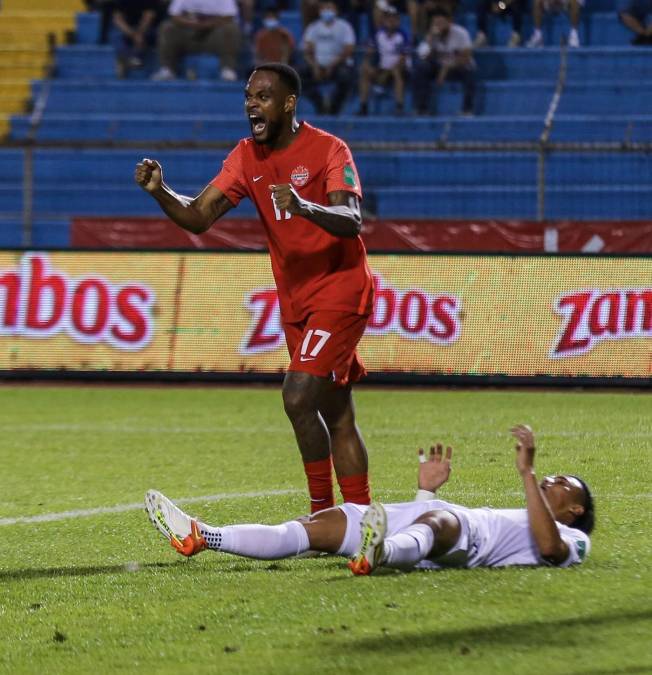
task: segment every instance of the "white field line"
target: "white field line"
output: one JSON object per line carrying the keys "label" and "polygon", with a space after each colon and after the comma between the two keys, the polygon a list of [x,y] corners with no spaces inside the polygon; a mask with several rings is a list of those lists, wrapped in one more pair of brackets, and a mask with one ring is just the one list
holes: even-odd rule
{"label": "white field line", "polygon": [[[117,505],[108,507],[100,507],[88,509],[80,509],[60,512],[48,513],[38,515],[8,518],[0,518],[0,526],[8,526],[17,524],[50,522],[88,517],[107,514],[122,513],[144,509],[144,502]],[[177,499],[173,500],[178,504],[187,504],[218,501],[231,499],[252,498],[297,494],[306,491],[297,489],[283,489],[279,490],[259,491],[233,493],[225,493]]]}
{"label": "white field line", "polygon": [[[82,509],[42,514],[33,516],[6,518],[0,518],[0,526],[7,526],[20,524],[53,522],[57,521],[133,511],[144,509],[144,503],[131,503],[106,507],[100,507],[89,509]],[[227,493],[175,499],[176,504],[186,504],[210,502],[232,499],[255,498],[289,495],[304,493],[304,489],[283,489],[277,490]],[[652,500],[652,493],[642,493],[629,495],[619,494],[600,494],[595,497],[600,500]],[[464,500],[486,497],[485,493],[464,492]],[[403,490],[391,489],[382,490],[383,493],[406,495]],[[522,493],[517,491],[507,492],[507,496],[516,497],[522,497]],[[405,501],[410,499],[404,496]]]}

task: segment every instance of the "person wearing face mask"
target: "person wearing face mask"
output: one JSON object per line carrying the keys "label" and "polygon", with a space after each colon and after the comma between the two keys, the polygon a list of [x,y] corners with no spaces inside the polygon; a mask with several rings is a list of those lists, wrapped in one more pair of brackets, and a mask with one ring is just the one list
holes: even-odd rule
{"label": "person wearing face mask", "polygon": [[[330,0],[321,0],[319,4],[319,19],[308,26],[303,37],[303,50],[305,65],[301,73],[305,94],[320,114],[338,114],[354,83],[353,54],[355,46],[355,34],[351,24],[337,16],[337,5]],[[328,106],[325,101],[320,86],[325,83],[334,83],[334,91]]]}
{"label": "person wearing face mask", "polygon": [[263,25],[254,36],[254,59],[255,65],[270,62],[290,63],[295,46],[294,38],[290,32],[280,24],[278,9],[270,8],[264,13]]}
{"label": "person wearing face mask", "polygon": [[463,89],[463,100],[462,115],[469,116],[473,115],[475,92],[475,74],[476,66],[473,58],[472,45],[469,33],[464,27],[454,24],[450,12],[444,8],[439,8],[432,13],[429,32],[417,48],[417,61],[414,72],[414,105],[418,115],[428,115],[430,107],[431,81],[434,79],[438,89],[448,80],[461,81]]}

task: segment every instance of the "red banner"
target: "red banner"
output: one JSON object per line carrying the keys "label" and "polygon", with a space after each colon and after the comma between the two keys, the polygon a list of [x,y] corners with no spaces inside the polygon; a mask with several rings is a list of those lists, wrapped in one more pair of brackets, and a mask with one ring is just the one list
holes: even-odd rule
{"label": "red banner", "polygon": [[[652,253],[652,221],[555,221],[543,222],[512,220],[463,221],[447,220],[401,220],[383,221],[366,219],[362,235],[368,250],[373,251],[408,250],[412,251],[553,252]],[[231,249],[264,250],[266,246],[265,232],[257,219],[224,219],[208,232],[201,235],[194,235],[179,228],[166,219],[144,218],[75,218],[72,224],[71,245],[78,248],[171,249]]]}

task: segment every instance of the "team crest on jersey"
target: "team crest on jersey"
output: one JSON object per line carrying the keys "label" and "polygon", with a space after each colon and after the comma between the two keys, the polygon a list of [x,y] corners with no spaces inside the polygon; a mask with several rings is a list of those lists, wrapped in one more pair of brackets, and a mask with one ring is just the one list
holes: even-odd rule
{"label": "team crest on jersey", "polygon": [[292,170],[291,175],[291,181],[295,186],[300,187],[304,186],[308,181],[310,175],[308,170],[304,165],[299,165]]}

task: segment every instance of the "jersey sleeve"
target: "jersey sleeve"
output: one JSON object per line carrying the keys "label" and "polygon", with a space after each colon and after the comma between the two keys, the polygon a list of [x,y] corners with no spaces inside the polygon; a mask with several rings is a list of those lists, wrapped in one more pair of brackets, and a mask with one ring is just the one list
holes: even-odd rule
{"label": "jersey sleeve", "polygon": [[249,194],[243,171],[244,159],[244,151],[243,144],[239,143],[226,158],[223,163],[222,169],[216,177],[211,182],[212,185],[221,191],[234,206],[238,205],[242,198]]}
{"label": "jersey sleeve", "polygon": [[326,192],[328,193],[341,190],[350,192],[362,199],[362,193],[358,173],[351,152],[344,142],[340,141],[333,144],[329,153],[326,171]]}
{"label": "jersey sleeve", "polygon": [[572,565],[582,563],[590,552],[590,539],[585,533],[579,530],[568,528],[561,535],[562,540],[566,543],[569,549],[569,554],[566,560],[561,563],[558,567],[568,567]]}

